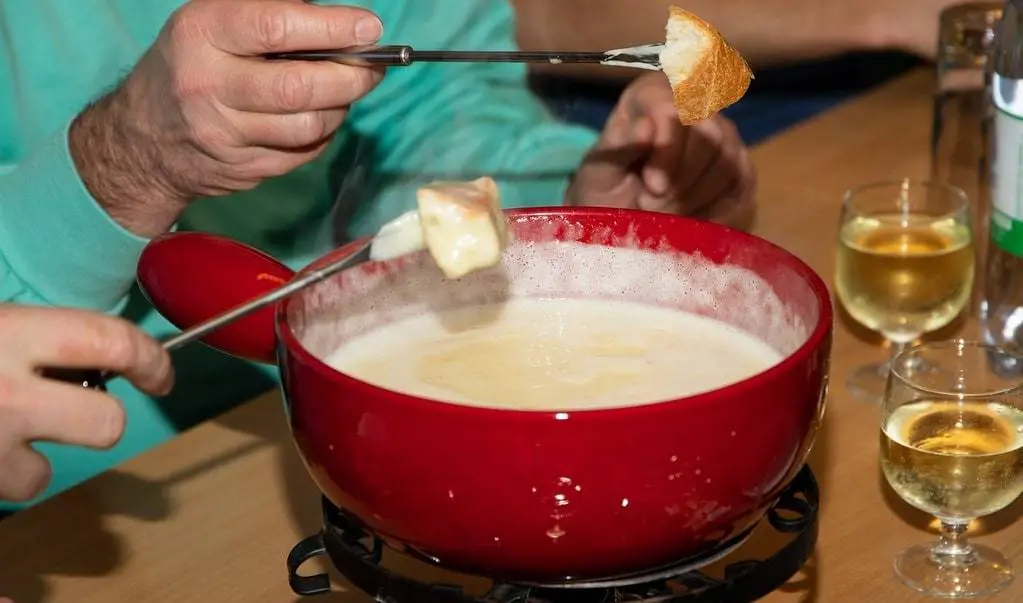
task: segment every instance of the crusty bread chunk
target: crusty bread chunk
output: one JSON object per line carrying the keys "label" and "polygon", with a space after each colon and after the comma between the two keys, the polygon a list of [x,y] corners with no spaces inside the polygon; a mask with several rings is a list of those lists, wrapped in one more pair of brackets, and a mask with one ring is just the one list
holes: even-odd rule
{"label": "crusty bread chunk", "polygon": [[468,182],[435,182],[417,190],[417,199],[423,235],[428,251],[447,278],[457,279],[473,271],[493,266],[499,263],[509,239],[506,219],[501,211],[498,186],[492,178],[484,177]]}
{"label": "crusty bread chunk", "polygon": [[674,102],[681,122],[685,125],[690,125],[709,118],[723,109],[739,100],[747,92],[753,73],[744,59],[713,26],[696,15],[676,6],[671,6],[666,31],[666,44],[660,56],[661,65],[672,87]]}

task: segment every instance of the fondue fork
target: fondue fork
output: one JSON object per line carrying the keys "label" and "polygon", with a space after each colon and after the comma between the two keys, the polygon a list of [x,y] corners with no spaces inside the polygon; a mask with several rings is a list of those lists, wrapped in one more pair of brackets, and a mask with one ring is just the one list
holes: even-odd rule
{"label": "fondue fork", "polygon": [[429,62],[450,63],[542,63],[551,64],[580,63],[633,68],[657,71],[661,69],[660,54],[665,44],[648,44],[632,47],[602,51],[579,52],[571,51],[419,51],[408,45],[353,47],[335,50],[299,51],[268,54],[266,58],[274,60],[330,61],[357,66],[409,66],[415,63]]}

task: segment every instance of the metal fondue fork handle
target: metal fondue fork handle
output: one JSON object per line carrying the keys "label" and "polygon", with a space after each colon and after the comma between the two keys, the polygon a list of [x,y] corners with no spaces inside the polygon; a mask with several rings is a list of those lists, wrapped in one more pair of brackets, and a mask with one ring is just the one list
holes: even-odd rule
{"label": "metal fondue fork handle", "polygon": [[267,59],[278,60],[328,61],[360,66],[409,66],[418,62],[452,62],[456,63],[479,62],[547,63],[551,64],[574,63],[600,64],[654,70],[660,69],[659,55],[664,44],[649,44],[640,46],[604,51],[575,52],[565,51],[420,51],[406,45],[355,47],[333,50],[284,52],[265,55]]}
{"label": "metal fondue fork handle", "polygon": [[[335,274],[370,260],[371,242],[368,242],[354,253],[301,276],[270,292],[255,298],[207,320],[163,341],[161,345],[166,351],[172,351],[200,339],[208,334],[258,310],[280,301]],[[80,385],[85,388],[106,391],[105,383],[118,375],[106,371],[91,369],[45,369],[42,374],[48,378]]]}

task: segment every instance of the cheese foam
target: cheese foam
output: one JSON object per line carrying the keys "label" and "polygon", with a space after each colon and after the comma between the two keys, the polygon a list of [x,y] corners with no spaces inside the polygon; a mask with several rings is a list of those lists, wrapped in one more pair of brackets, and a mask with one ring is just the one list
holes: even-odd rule
{"label": "cheese foam", "polygon": [[755,375],[781,361],[781,354],[757,338],[726,323],[690,313],[633,302],[578,299],[518,298],[495,304],[469,306],[415,316],[372,330],[347,342],[325,359],[336,370],[387,389],[445,402],[502,409],[564,411],[631,406],[673,399],[713,390]]}

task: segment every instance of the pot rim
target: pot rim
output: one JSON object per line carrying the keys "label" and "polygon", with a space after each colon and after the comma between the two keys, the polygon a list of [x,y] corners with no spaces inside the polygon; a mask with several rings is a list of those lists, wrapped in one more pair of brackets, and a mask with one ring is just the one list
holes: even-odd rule
{"label": "pot rim", "polygon": [[[759,389],[777,379],[826,345],[833,327],[833,311],[830,291],[821,277],[799,257],[768,240],[730,227],[714,224],[718,228],[777,251],[790,259],[790,267],[807,283],[818,303],[819,316],[809,336],[798,348],[774,366],[738,382],[713,390],[684,397],[632,406],[573,410],[536,410],[493,408],[458,404],[403,393],[374,385],[333,369],[304,346],[287,323],[287,312],[291,300],[286,300],[276,306],[275,327],[278,343],[279,366],[282,373],[287,370],[281,357],[284,348],[321,377],[336,382],[347,392],[372,396],[388,395],[390,402],[406,406],[409,410],[470,415],[484,419],[548,422],[553,416],[556,420],[576,419],[605,420],[638,419],[667,411],[675,411],[682,407],[705,406],[754,397]],[[523,216],[532,217],[548,215],[583,218],[589,215],[613,216],[626,219],[652,213],[640,210],[594,207],[545,206],[504,210],[509,217]],[[304,274],[334,259],[353,253],[369,239],[361,238],[329,252],[302,269],[298,274]],[[663,214],[663,220],[707,224],[692,218]]]}

